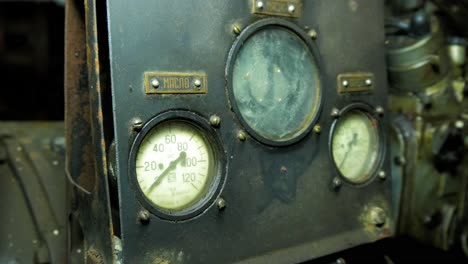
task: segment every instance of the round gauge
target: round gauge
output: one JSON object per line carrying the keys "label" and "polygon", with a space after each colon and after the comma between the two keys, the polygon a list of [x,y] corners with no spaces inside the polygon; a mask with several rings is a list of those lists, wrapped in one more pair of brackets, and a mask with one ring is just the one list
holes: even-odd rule
{"label": "round gauge", "polygon": [[149,124],[145,126],[142,138],[136,142],[134,158],[134,167],[137,184],[146,201],[159,212],[168,215],[185,215],[203,208],[214,194],[220,181],[219,146],[214,146],[216,140],[210,139],[207,131],[195,122],[185,119],[171,119],[158,122],[154,121],[155,125]]}
{"label": "round gauge", "polygon": [[310,129],[319,112],[321,97],[321,91],[320,74],[314,46],[310,39],[303,36],[300,30],[293,24],[286,21],[274,19],[268,19],[252,25],[244,30],[231,51],[231,62],[228,66],[228,74],[230,74],[231,88],[230,86],[231,100],[240,119],[250,134],[263,143],[271,145],[288,145],[301,139]]}
{"label": "round gauge", "polygon": [[379,161],[380,151],[380,147],[379,132],[377,120],[368,113],[360,109],[354,109],[344,113],[337,121],[333,129],[331,145],[331,151],[333,160],[338,170],[344,178],[353,183],[363,183],[371,178],[376,168]]}

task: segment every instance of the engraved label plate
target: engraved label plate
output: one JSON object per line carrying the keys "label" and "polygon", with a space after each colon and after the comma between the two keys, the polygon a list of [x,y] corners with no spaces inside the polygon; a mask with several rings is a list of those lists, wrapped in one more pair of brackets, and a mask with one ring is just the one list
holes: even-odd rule
{"label": "engraved label plate", "polygon": [[207,77],[205,73],[201,73],[167,72],[145,72],[145,83],[144,81],[146,94],[207,94]]}
{"label": "engraved label plate", "polygon": [[372,92],[374,89],[374,76],[372,73],[358,72],[356,73],[344,73],[338,75],[337,80],[338,94],[354,93],[361,92]]}
{"label": "engraved label plate", "polygon": [[254,14],[268,15],[290,17],[294,18],[298,18],[302,15],[303,9],[303,0],[252,0],[252,9]]}

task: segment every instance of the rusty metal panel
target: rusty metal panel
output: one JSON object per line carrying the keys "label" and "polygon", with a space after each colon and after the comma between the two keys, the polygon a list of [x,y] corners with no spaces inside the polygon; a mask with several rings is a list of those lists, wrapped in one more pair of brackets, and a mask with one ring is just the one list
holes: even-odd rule
{"label": "rusty metal panel", "polygon": [[[248,135],[238,133],[243,127],[230,106],[228,87],[229,78],[225,71],[230,51],[239,34],[248,26],[267,17],[252,13],[252,1],[136,1],[108,0],[109,38],[119,200],[119,213],[122,231],[123,261],[129,263],[228,263],[236,262],[257,263],[296,263],[354,246],[390,236],[394,233],[391,199],[391,182],[385,173],[369,182],[358,186],[344,182],[336,183],[336,170],[329,156],[329,133],[335,118],[329,114],[335,109],[342,109],[354,102],[363,102],[380,109],[381,114],[386,112],[387,80],[385,70],[383,20],[383,1],[332,1],[326,0],[304,1],[303,15],[297,19],[278,18],[294,24],[313,39],[320,53],[323,92],[322,111],[316,122],[320,125],[294,145],[278,147],[266,146]],[[136,191],[131,184],[129,161],[131,145],[144,123],[164,112],[175,109],[191,111],[207,119],[215,113],[220,119],[220,125],[216,129],[227,157],[227,178],[222,190],[223,206],[214,204],[196,218],[181,222],[168,221],[142,211],[144,205],[138,200]],[[201,71],[206,73],[210,88],[205,95],[149,95],[145,93],[144,73],[149,71],[172,72]],[[337,94],[336,79],[339,74],[347,72],[371,72],[374,76],[375,89],[372,94],[359,93],[343,96]],[[381,169],[390,176],[390,160],[387,147]],[[384,127],[388,127],[388,118],[385,114],[381,118]],[[139,215],[143,215],[144,223],[137,220]]]}

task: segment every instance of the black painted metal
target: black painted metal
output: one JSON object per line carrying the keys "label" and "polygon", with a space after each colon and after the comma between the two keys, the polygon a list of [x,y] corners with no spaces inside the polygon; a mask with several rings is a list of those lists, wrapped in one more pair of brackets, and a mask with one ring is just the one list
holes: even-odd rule
{"label": "black painted metal", "polygon": [[[394,234],[392,221],[379,231],[368,224],[363,213],[369,204],[385,208],[391,217],[391,181],[374,181],[359,188],[346,184],[337,192],[330,190],[329,186],[336,173],[328,153],[328,135],[333,119],[329,114],[334,107],[341,108],[353,102],[363,102],[386,107],[387,84],[385,72],[383,22],[383,1],[332,1],[326,0],[304,1],[304,14],[300,19],[287,19],[302,28],[314,28],[318,33],[316,43],[322,59],[323,109],[317,121],[322,127],[322,134],[309,133],[297,144],[279,148],[264,145],[250,138],[243,142],[236,138],[237,131],[243,128],[228,103],[224,70],[229,52],[237,36],[231,31],[236,23],[242,28],[265,17],[251,14],[251,1],[131,1],[113,0],[108,2],[111,72],[117,159],[117,171],[124,263],[146,263],[166,261],[173,263],[225,263],[248,260],[254,262],[299,262]],[[153,215],[148,225],[139,224],[136,217],[142,206],[130,184],[128,161],[133,135],[131,128],[132,120],[137,117],[145,122],[166,111],[181,108],[198,113],[207,120],[213,113],[220,116],[221,124],[217,131],[230,162],[225,186],[221,194],[226,202],[226,209],[221,213],[213,206],[197,219],[181,223],[167,222]],[[204,95],[146,95],[144,89],[144,74],[148,71],[181,72],[204,71],[208,77],[208,93]],[[371,94],[337,95],[336,78],[341,72],[372,72],[375,76],[375,91]],[[382,168],[389,173],[389,156],[385,154]],[[388,127],[388,119],[385,115],[381,120],[384,127]]]}

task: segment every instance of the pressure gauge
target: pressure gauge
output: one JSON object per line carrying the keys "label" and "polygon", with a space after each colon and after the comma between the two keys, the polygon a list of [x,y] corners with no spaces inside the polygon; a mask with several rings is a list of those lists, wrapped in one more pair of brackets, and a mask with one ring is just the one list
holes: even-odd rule
{"label": "pressure gauge", "polygon": [[265,144],[276,146],[288,145],[298,141],[307,134],[317,117],[319,112],[322,96],[320,72],[318,53],[310,37],[305,36],[301,29],[291,22],[278,19],[265,19],[249,26],[241,34],[235,43],[230,54],[227,69],[230,98],[235,111],[248,132],[256,139]]}
{"label": "pressure gauge", "polygon": [[356,107],[344,112],[334,124],[331,139],[331,150],[332,158],[337,169],[342,176],[351,183],[362,183],[368,181],[373,175],[380,162],[380,158],[382,150],[378,121],[375,117],[365,110],[368,107]]}
{"label": "pressure gauge", "polygon": [[180,111],[164,114],[149,122],[144,128],[135,142],[132,152],[135,152],[131,160],[137,187],[145,202],[155,213],[165,218],[172,218],[181,219],[188,218],[200,212],[209,205],[209,201],[213,201],[219,188],[223,172],[222,165],[223,161],[219,141],[215,139],[215,134],[205,120],[193,113]]}

